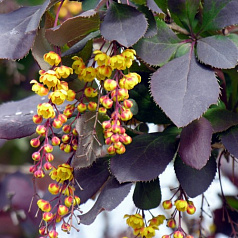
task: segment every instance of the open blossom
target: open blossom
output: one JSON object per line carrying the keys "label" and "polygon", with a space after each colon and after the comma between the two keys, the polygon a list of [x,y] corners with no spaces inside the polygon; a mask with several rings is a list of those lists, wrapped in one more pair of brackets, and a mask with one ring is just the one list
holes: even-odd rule
{"label": "open blossom", "polygon": [[128,219],[126,221],[126,222],[128,225],[129,226],[133,228],[133,229],[140,228],[144,227],[144,223],[143,218],[141,215],[136,213],[137,214],[131,215],[127,215],[127,214],[123,217]]}
{"label": "open blossom", "polygon": [[53,92],[49,95],[49,97],[54,104],[59,105],[63,104],[67,97],[67,92],[65,90],[61,89],[62,90],[57,90]]}
{"label": "open blossom", "polygon": [[50,118],[54,118],[55,116],[55,112],[51,104],[47,103],[41,103],[43,104],[39,104],[37,107],[37,113],[40,117],[41,116],[46,119]]}
{"label": "open blossom", "polygon": [[45,54],[44,55],[43,57],[45,62],[49,63],[52,67],[53,66],[55,65],[55,66],[59,65],[59,64],[61,61],[61,57],[56,53],[52,51],[49,52]]}
{"label": "open blossom", "polygon": [[41,75],[39,79],[39,81],[43,83],[45,85],[50,89],[53,87],[54,87],[59,83],[59,79],[57,73],[53,70],[49,70],[43,73],[41,73]]}
{"label": "open blossom", "polygon": [[62,183],[67,180],[71,181],[73,178],[73,168],[68,164],[64,164],[66,163],[59,165],[57,169],[53,169],[50,174],[50,175],[52,179],[57,181],[61,183]]}

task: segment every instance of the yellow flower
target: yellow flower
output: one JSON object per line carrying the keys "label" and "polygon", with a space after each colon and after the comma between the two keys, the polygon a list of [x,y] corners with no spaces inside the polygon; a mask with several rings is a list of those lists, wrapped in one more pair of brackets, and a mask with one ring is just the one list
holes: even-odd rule
{"label": "yellow flower", "polygon": [[74,61],[72,65],[72,67],[74,71],[76,74],[80,74],[85,67],[86,67],[84,63],[83,59],[77,56],[75,56],[71,58],[74,60]]}
{"label": "yellow flower", "polygon": [[67,95],[67,92],[64,90],[57,90],[55,91],[49,95],[49,97],[54,104],[59,105],[63,104],[66,99]]}
{"label": "yellow flower", "polygon": [[127,214],[123,217],[128,219],[126,221],[126,222],[128,225],[129,226],[133,228],[134,229],[140,228],[144,227],[144,223],[143,218],[140,214],[131,215],[127,215]]}
{"label": "yellow flower", "polygon": [[187,201],[186,201],[182,199],[180,200],[176,200],[175,203],[176,208],[178,211],[185,212],[187,209],[188,205]]}
{"label": "yellow flower", "polygon": [[62,66],[58,67],[55,69],[56,73],[57,74],[59,78],[68,78],[70,74],[73,74],[73,69],[69,67],[65,66]]}
{"label": "yellow flower", "polygon": [[166,218],[164,215],[159,215],[155,217],[153,217],[153,218],[149,220],[151,226],[156,225],[154,226],[158,226],[162,224],[163,224],[163,223]]}
{"label": "yellow flower", "polygon": [[123,51],[121,55],[124,57],[125,57],[125,64],[127,68],[130,68],[134,59],[135,54],[136,54],[135,50],[131,49],[127,49]]}
{"label": "yellow flower", "polygon": [[144,238],[150,238],[155,236],[155,230],[158,230],[158,227],[156,226],[146,226],[148,227],[144,227],[140,229],[140,236]]}
{"label": "yellow flower", "polygon": [[40,116],[44,116],[42,117],[46,119],[50,118],[54,118],[55,117],[55,113],[53,108],[51,104],[47,103],[41,103],[43,104],[39,104],[37,107],[37,114]]}
{"label": "yellow flower", "polygon": [[81,74],[77,77],[81,80],[84,80],[86,82],[92,82],[96,77],[96,69],[90,66],[91,67],[88,67],[82,70]]}
{"label": "yellow flower", "polygon": [[55,87],[59,82],[59,80],[55,71],[53,70],[48,70],[48,71],[42,74],[41,75],[39,81],[41,82],[45,85],[50,89],[51,87]]}
{"label": "yellow flower", "polygon": [[112,69],[125,70],[126,68],[125,59],[126,58],[121,55],[114,55],[116,56],[112,56],[110,59],[110,65]]}
{"label": "yellow flower", "polygon": [[57,88],[58,90],[62,90],[60,89],[67,91],[68,91],[68,83],[64,81],[58,81]]}
{"label": "yellow flower", "polygon": [[55,169],[52,170],[50,174],[51,178],[54,180],[58,181],[58,182],[62,183],[67,180],[71,181],[73,178],[73,168],[68,164],[64,164],[66,163],[59,165],[56,171],[55,170]]}
{"label": "yellow flower", "polygon": [[43,59],[44,57],[44,61],[45,61],[51,65],[51,66],[55,66],[53,65],[57,66],[61,61],[61,57],[56,53],[52,51],[51,51],[48,53],[44,54]]}
{"label": "yellow flower", "polygon": [[46,96],[49,92],[49,90],[43,86],[43,85],[39,83],[35,80],[31,80],[30,83],[33,84],[32,87],[32,91],[33,91],[40,96]]}
{"label": "yellow flower", "polygon": [[110,78],[111,74],[112,74],[112,70],[110,66],[101,65],[103,66],[98,66],[96,69],[96,76],[98,80],[104,80],[106,78]]}
{"label": "yellow flower", "polygon": [[106,65],[104,66],[108,66],[110,61],[110,57],[105,53],[104,53],[99,50],[97,50],[93,52],[95,55],[95,60],[99,66]]}
{"label": "yellow flower", "polygon": [[119,85],[122,88],[129,90],[134,88],[134,86],[141,82],[141,76],[139,74],[135,73],[130,73],[126,75],[120,80]]}

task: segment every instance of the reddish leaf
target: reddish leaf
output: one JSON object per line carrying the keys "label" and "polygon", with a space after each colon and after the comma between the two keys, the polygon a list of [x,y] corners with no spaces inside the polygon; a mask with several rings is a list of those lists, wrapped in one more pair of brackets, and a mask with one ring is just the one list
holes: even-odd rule
{"label": "reddish leaf", "polygon": [[109,211],[110,211],[117,207],[124,199],[128,194],[130,191],[132,184],[133,183],[129,183],[119,184],[117,180],[113,177],[111,177],[107,182],[105,186],[99,196],[96,202],[89,212],[80,216],[79,215],[82,224],[89,225],[94,222],[94,221],[99,213],[104,210]]}
{"label": "reddish leaf", "polygon": [[229,130],[225,133],[220,136],[222,142],[225,147],[231,154],[237,158],[238,158],[238,129],[237,127],[229,129]]}
{"label": "reddish leaf", "polygon": [[159,14],[162,13],[164,12],[158,7],[158,6],[155,2],[154,0],[147,0],[147,7],[152,11]]}
{"label": "reddish leaf", "polygon": [[175,172],[179,182],[184,190],[187,194],[189,197],[193,198],[205,192],[208,188],[212,182],[215,176],[216,172],[216,162],[215,158],[211,157],[210,158],[206,165],[201,170],[197,170],[183,163],[183,162],[179,156],[177,156],[174,165]]}
{"label": "reddish leaf", "polygon": [[146,32],[148,25],[145,17],[143,13],[139,12],[138,10],[133,7],[123,4],[119,4],[113,1],[110,5],[103,22],[101,24],[100,30],[103,37],[107,40],[111,41],[115,40],[125,47],[129,47],[136,43],[141,37],[143,37]]}
{"label": "reddish leaf", "polygon": [[216,36],[212,36],[200,39],[197,43],[197,54],[200,61],[204,63],[212,66],[216,68],[221,68],[225,69],[229,68],[233,68],[236,66],[238,58],[238,49],[233,41],[228,38],[228,37],[220,35],[214,35]]}
{"label": "reddish leaf", "polygon": [[209,120],[212,126],[213,130],[214,133],[221,132],[226,130],[232,126],[237,125],[238,123],[238,114],[227,110],[226,109],[216,108],[211,108],[213,109],[209,109],[205,114],[204,117]]}
{"label": "reddish leaf", "polygon": [[133,138],[133,141],[131,145],[127,146],[126,151],[124,154],[112,157],[110,165],[112,174],[117,178],[120,183],[125,182],[145,181],[149,181],[155,179],[158,175],[162,173],[173,158],[176,150],[175,144],[175,140],[176,134],[169,134],[165,132],[163,133],[157,133],[140,135]]}
{"label": "reddish leaf", "polygon": [[142,38],[134,47],[135,51],[136,49],[137,54],[142,60],[151,65],[161,65],[165,64],[169,60],[176,50],[179,45],[180,40],[179,39],[176,35],[167,25],[167,24],[160,20],[157,20],[158,31],[156,35],[154,37],[150,38]]}
{"label": "reddish leaf", "polygon": [[78,38],[84,37],[90,33],[99,29],[99,22],[100,24],[99,16],[94,10],[90,10],[86,12],[84,12],[78,16],[70,18],[65,21],[60,25],[56,27],[49,29],[46,30],[46,38],[53,44],[58,46],[62,46],[70,41],[80,39]]}
{"label": "reddish leaf", "polygon": [[179,127],[183,127],[187,125],[192,121],[200,117],[207,109],[211,104],[215,104],[217,102],[219,95],[219,87],[217,80],[213,71],[197,62],[193,51],[181,57],[175,59],[163,66],[154,73],[151,78],[151,92],[155,101],[172,121]]}
{"label": "reddish leaf", "polygon": [[58,0],[46,0],[44,4],[39,6],[24,7],[20,8],[15,11],[5,14],[0,14],[0,22],[5,24],[0,24],[0,58],[13,59],[11,60],[23,58],[28,52],[33,44],[37,29],[42,16],[49,6]]}
{"label": "reddish leaf", "polygon": [[212,132],[212,127],[209,121],[203,117],[198,120],[193,121],[193,122],[184,128],[183,129],[181,133],[180,140],[179,153],[184,163],[194,168],[199,170],[204,167],[209,159],[211,152],[211,146]]}
{"label": "reddish leaf", "polygon": [[74,173],[76,179],[80,185],[83,189],[84,190],[77,189],[75,193],[76,193],[76,195],[80,197],[81,203],[83,203],[96,194],[109,177],[108,162],[106,159],[102,158],[103,159],[100,159],[90,167],[88,168],[76,169]]}
{"label": "reddish leaf", "polygon": [[202,29],[203,31],[208,30],[218,30],[228,26],[237,24],[238,22],[238,1],[236,0],[204,0],[203,19]]}

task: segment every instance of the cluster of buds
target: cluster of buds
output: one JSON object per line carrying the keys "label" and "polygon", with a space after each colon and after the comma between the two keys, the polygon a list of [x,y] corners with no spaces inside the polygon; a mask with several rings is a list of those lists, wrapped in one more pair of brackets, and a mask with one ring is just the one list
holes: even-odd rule
{"label": "cluster of buds", "polygon": [[[81,2],[65,0],[61,6],[59,13],[59,18],[63,19],[64,20],[70,17],[74,16],[78,14],[82,11],[82,4]],[[59,10],[60,4],[61,3],[57,3],[55,6],[55,11],[57,12]]]}
{"label": "cluster of buds", "polygon": [[146,226],[144,220],[143,216],[137,213],[133,215],[125,215],[124,218],[127,218],[126,222],[129,227],[133,228],[133,233],[136,237],[147,238],[151,238],[155,236],[155,231],[158,230],[159,230],[159,226],[163,224],[164,220],[166,219],[164,215],[159,215],[149,220],[149,224],[147,225]]}
{"label": "cluster of buds", "polygon": [[[173,238],[171,237],[178,238],[192,238],[194,237],[185,233],[181,226],[181,222],[179,222],[179,225],[176,229],[176,225],[175,216],[178,211],[179,213],[185,212],[190,215],[194,214],[196,210],[196,208],[193,203],[194,202],[184,199],[182,199],[183,194],[181,192],[181,199],[177,199],[174,203],[175,209],[171,216],[171,218],[167,219],[167,227],[169,227],[176,230],[169,235],[163,235],[162,238]],[[162,204],[163,208],[167,210],[167,209],[171,209],[173,206],[172,201],[170,200],[164,200]],[[181,214],[180,214],[179,219],[181,219]]]}

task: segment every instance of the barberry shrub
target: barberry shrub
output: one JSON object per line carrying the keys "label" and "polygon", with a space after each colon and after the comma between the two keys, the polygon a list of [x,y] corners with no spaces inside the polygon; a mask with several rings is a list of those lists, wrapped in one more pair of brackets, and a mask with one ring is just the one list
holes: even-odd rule
{"label": "barberry shrub", "polygon": [[[37,216],[40,217],[39,232],[41,237],[57,238],[59,228],[70,234],[72,229],[79,231],[74,222],[90,225],[102,210],[110,211],[117,207],[128,194],[134,184],[133,200],[137,210],[135,214],[126,214],[124,217],[131,230],[131,237],[151,238],[158,234],[163,238],[208,237],[210,232],[202,228],[202,220],[205,214],[203,204],[200,209],[195,207],[192,198],[202,195],[202,205],[206,200],[204,193],[209,187],[218,172],[224,216],[219,219],[229,221],[229,237],[237,237],[237,218],[234,214],[238,203],[237,198],[223,194],[222,177],[227,175],[237,187],[237,174],[235,168],[238,155],[238,116],[237,112],[238,100],[237,87],[238,33],[238,0],[131,0],[123,1],[101,0],[85,0],[81,3],[74,1],[46,0],[42,5],[22,7],[12,12],[0,14],[0,32],[0,58],[11,60],[23,59],[30,51],[40,68],[39,77],[30,81],[32,91],[37,94],[21,101],[1,105],[0,138],[9,140],[33,135],[29,143],[35,150],[32,154],[32,165],[29,170],[35,180],[48,176],[51,180],[48,186],[49,195],[40,197],[36,190],[31,203],[37,205]],[[170,198],[162,197],[159,177],[170,163],[174,166],[174,170],[180,186],[172,189],[174,195]],[[188,231],[184,229],[182,221],[186,215],[192,215],[196,212],[200,214],[198,225]],[[92,209],[86,213],[80,212],[80,204],[84,203],[97,193],[97,199]],[[161,205],[168,213],[151,215],[151,219],[146,220],[145,212]],[[63,163],[58,162],[54,152],[56,147],[68,155]],[[160,132],[149,133],[147,123],[160,124]],[[229,162],[233,165],[233,173],[222,173],[223,165]],[[159,225],[171,228],[170,234],[159,234]]]}

